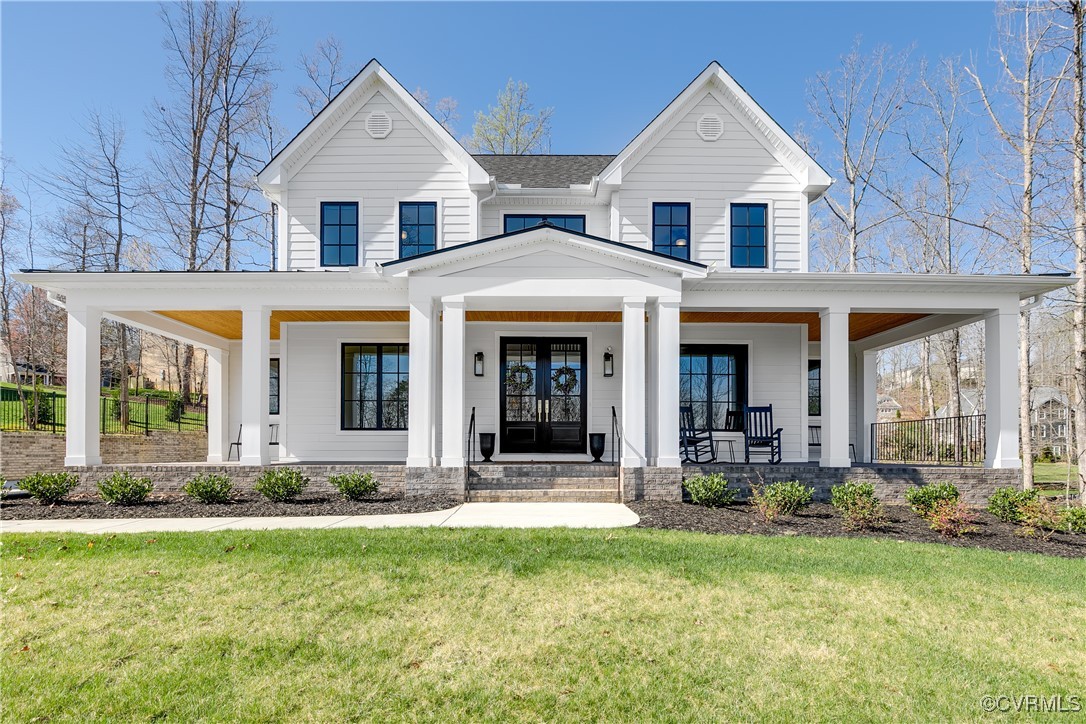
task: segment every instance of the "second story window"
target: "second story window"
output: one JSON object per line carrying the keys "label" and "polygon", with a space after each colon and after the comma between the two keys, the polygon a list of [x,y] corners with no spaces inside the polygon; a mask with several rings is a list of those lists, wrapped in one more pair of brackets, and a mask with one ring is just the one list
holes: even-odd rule
{"label": "second story window", "polygon": [[540,215],[518,214],[507,214],[504,218],[504,233],[512,232],[534,227],[546,222],[560,228],[576,232],[585,233],[585,215]]}
{"label": "second story window", "polygon": [[436,202],[400,202],[400,258],[405,258],[436,250],[437,225],[436,221],[437,207]]}
{"label": "second story window", "polygon": [[653,215],[653,250],[677,258],[690,259],[690,203],[654,203],[652,207]]}
{"label": "second story window", "polygon": [[345,266],[356,266],[358,262],[358,202],[322,202],[320,207],[321,215],[321,265],[326,267]]}
{"label": "second story window", "polygon": [[731,204],[731,267],[736,268],[767,268],[767,204]]}

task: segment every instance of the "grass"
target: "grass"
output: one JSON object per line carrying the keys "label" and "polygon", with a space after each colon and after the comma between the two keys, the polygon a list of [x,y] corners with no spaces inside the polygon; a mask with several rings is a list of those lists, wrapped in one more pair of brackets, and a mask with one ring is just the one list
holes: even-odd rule
{"label": "grass", "polygon": [[739,720],[972,720],[984,717],[980,701],[984,695],[1083,695],[1086,673],[1081,664],[1086,568],[1081,561],[874,540],[720,536],[632,529],[619,531],[399,530],[268,531],[145,535],[5,535],[3,541],[3,715],[4,719],[337,720]]}

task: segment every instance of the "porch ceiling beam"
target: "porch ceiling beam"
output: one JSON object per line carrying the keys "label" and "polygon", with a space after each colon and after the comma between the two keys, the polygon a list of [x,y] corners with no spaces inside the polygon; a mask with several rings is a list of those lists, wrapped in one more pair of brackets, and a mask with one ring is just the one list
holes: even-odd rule
{"label": "porch ceiling beam", "polygon": [[121,313],[113,312],[103,314],[107,318],[142,330],[147,332],[164,336],[185,344],[191,344],[200,348],[225,350],[229,348],[230,339],[210,333],[204,330],[163,316],[152,312],[129,311]]}
{"label": "porch ceiling beam", "polygon": [[140,311],[160,309],[201,311],[210,309],[237,310],[257,302],[279,310],[372,309],[407,309],[407,289],[351,288],[330,287],[323,289],[316,285],[309,289],[285,288],[248,288],[240,284],[237,288],[209,290],[196,286],[186,288],[104,287],[96,289],[80,289],[66,294],[70,298],[75,298],[84,304],[91,304],[117,312]]}
{"label": "porch ceiling beam", "polygon": [[984,314],[937,314],[858,340],[853,346],[856,351],[878,351],[896,346],[919,339],[983,320]]}
{"label": "porch ceiling beam", "polygon": [[856,292],[845,289],[832,291],[766,290],[759,291],[722,289],[716,291],[688,290],[683,293],[683,311],[699,310],[714,311],[817,311],[828,306],[845,305],[853,312],[885,313],[904,312],[928,314],[961,313],[981,314],[994,309],[1016,309],[1019,297],[1015,294],[966,294],[951,292]]}

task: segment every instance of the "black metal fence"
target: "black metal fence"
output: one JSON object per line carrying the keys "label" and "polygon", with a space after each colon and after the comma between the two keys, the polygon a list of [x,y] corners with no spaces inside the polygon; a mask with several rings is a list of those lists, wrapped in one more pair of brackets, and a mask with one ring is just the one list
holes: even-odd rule
{"label": "black metal fence", "polygon": [[[177,397],[168,398],[145,395],[124,400],[111,396],[100,396],[98,414],[101,433],[106,434],[150,434],[152,430],[207,431],[207,402],[186,402]],[[37,431],[63,435],[66,426],[67,398],[65,394],[51,391],[25,391],[25,405],[12,390],[5,389],[0,402],[0,431]]]}
{"label": "black metal fence", "polygon": [[918,463],[957,466],[982,465],[985,457],[985,415],[893,421],[872,424],[871,429],[872,462],[913,464]]}

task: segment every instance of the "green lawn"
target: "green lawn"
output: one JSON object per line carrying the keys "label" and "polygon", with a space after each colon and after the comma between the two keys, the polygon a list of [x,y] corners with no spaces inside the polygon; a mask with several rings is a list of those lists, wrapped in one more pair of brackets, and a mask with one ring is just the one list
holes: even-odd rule
{"label": "green lawn", "polygon": [[[166,420],[166,407],[160,401],[152,400],[150,405],[145,405],[143,397],[130,396],[129,413],[130,424],[128,432],[132,434],[138,434],[147,429],[148,417],[151,430],[175,430],[179,427],[176,421],[172,422]],[[25,429],[23,409],[20,401],[16,399],[0,399],[0,429]],[[64,388],[45,388],[51,392],[56,392],[56,404],[48,403],[49,409],[55,411],[55,428],[62,432],[65,426],[66,404],[66,394]],[[205,413],[188,410],[182,416],[181,430],[203,430],[205,426]],[[105,418],[100,414],[104,431],[110,433],[123,433],[119,420],[110,417],[112,411],[111,400],[99,404],[105,406]],[[46,423],[39,428],[50,431],[54,429],[52,424]],[[15,386],[9,382],[1,385],[14,390]],[[112,391],[103,388],[103,395],[108,397]],[[24,388],[28,397],[32,394],[32,390]]]}
{"label": "green lawn", "polygon": [[103,536],[6,534],[3,539],[2,709],[5,720],[85,720],[544,720],[980,720],[982,696],[1086,695],[1086,669],[1082,668],[1086,566],[1082,561],[875,540],[708,536],[667,531],[328,530]]}

